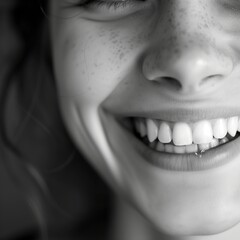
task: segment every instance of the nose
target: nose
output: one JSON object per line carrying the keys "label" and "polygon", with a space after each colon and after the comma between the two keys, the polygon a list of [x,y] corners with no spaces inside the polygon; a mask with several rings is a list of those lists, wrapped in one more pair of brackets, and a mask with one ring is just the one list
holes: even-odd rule
{"label": "nose", "polygon": [[216,87],[231,73],[233,65],[231,59],[224,56],[216,56],[220,54],[208,54],[204,53],[201,49],[196,49],[194,50],[189,48],[189,49],[180,54],[170,53],[163,57],[158,56],[148,62],[150,63],[145,62],[145,75],[148,80],[157,82],[163,87],[186,94],[201,92],[212,90]]}
{"label": "nose", "polygon": [[[190,2],[187,0],[185,6],[180,6],[186,8],[185,16],[181,16],[181,19],[179,18],[177,6],[174,7],[174,12],[172,11],[168,20],[169,21],[159,20],[155,28],[155,39],[159,39],[151,45],[151,50],[147,53],[143,62],[143,73],[146,79],[153,81],[161,85],[161,89],[163,90],[167,89],[178,93],[185,94],[203,93],[206,91],[214,91],[229,75],[232,71],[233,67],[233,62],[231,57],[223,46],[228,46],[228,43],[224,44],[221,40],[217,40],[213,33],[215,29],[211,28],[211,26],[206,30],[197,30],[200,23],[197,21],[202,21],[202,15],[198,20],[196,16],[189,14],[188,8],[187,4]],[[178,24],[174,24],[167,26],[167,30],[161,22],[172,22],[170,23],[176,22],[177,19]],[[218,46],[215,42],[221,43]]]}

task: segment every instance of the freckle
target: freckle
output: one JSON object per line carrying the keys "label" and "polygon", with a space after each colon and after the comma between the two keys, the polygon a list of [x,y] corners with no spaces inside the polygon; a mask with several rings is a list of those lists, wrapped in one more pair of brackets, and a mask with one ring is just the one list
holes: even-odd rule
{"label": "freckle", "polygon": [[194,42],[193,38],[192,40],[191,38],[189,41],[189,44],[193,44]]}
{"label": "freckle", "polygon": [[120,60],[122,60],[122,58],[126,55],[123,53],[121,53],[119,57]]}
{"label": "freckle", "polygon": [[179,49],[175,49],[174,52],[176,55],[179,55],[180,52]]}

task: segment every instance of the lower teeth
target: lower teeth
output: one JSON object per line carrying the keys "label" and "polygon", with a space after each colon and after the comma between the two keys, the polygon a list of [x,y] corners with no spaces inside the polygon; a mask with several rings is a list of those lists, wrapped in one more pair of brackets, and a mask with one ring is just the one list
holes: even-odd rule
{"label": "lower teeth", "polygon": [[[211,143],[207,144],[195,144],[184,146],[177,146],[171,143],[167,144],[164,144],[158,141],[155,141],[151,143],[145,137],[143,140],[145,143],[147,145],[154,150],[160,152],[170,153],[181,154],[194,154],[199,157],[201,157],[204,152],[210,149],[217,147],[226,143],[233,139],[228,136],[222,139],[214,139]],[[234,140],[236,138],[235,136]]]}

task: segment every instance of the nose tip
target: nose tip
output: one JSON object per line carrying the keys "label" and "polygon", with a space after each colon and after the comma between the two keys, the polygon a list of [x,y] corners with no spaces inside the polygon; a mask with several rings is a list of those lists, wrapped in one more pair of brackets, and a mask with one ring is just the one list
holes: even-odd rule
{"label": "nose tip", "polygon": [[226,57],[214,54],[209,54],[203,53],[199,51],[188,53],[183,53],[181,57],[172,56],[172,57],[155,61],[155,64],[153,64],[150,71],[146,71],[148,80],[155,81],[161,84],[161,86],[173,90],[186,94],[198,92],[203,91],[210,88],[213,89],[217,85],[232,71],[233,65],[232,60]]}

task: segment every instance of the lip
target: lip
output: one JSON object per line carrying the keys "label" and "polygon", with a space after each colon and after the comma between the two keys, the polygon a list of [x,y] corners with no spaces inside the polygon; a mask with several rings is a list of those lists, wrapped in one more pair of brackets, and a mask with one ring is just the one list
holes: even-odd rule
{"label": "lip", "polygon": [[146,145],[140,140],[127,128],[124,125],[120,119],[115,117],[111,116],[109,120],[115,122],[115,126],[118,128],[119,134],[121,131],[126,139],[123,140],[132,145],[132,151],[135,151],[136,157],[139,156],[152,166],[163,170],[184,172],[189,171],[200,171],[207,170],[219,167],[223,165],[236,160],[237,156],[240,156],[239,145],[240,147],[240,136],[234,140],[215,148],[207,150],[207,151],[201,154],[201,156],[193,154],[185,154],[165,153],[156,151],[152,149]]}
{"label": "lip", "polygon": [[[207,120],[223,118],[229,118],[235,116],[240,116],[240,109],[238,108],[223,107],[207,108],[201,109],[203,108],[197,108],[199,109],[193,108],[173,108],[169,107],[162,110],[149,110],[144,111],[144,109],[141,109],[141,111],[139,111],[131,109],[129,113],[128,110],[121,112],[120,108],[116,108],[115,111],[111,111],[114,115],[121,118],[122,117],[135,117],[155,119],[171,122],[195,122],[203,120]],[[117,111],[119,112],[114,112]]]}
{"label": "lip", "polygon": [[161,111],[154,111],[149,114],[144,115],[149,117],[153,119],[160,119],[171,122],[196,122],[202,120],[207,120],[223,118],[228,118],[236,116],[240,116],[240,110],[232,109],[219,109],[215,108],[215,109],[210,108],[208,109],[203,109],[205,110],[200,109],[196,110],[190,109],[176,109]]}

